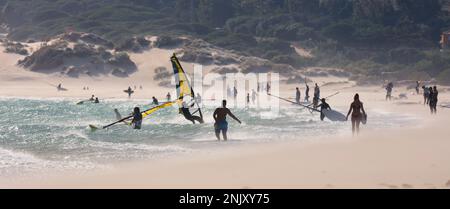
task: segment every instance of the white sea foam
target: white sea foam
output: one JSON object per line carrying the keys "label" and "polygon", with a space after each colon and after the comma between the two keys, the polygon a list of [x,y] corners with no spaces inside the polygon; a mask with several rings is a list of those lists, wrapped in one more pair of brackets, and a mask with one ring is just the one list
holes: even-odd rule
{"label": "white sea foam", "polygon": [[[100,126],[110,123],[116,119],[112,109],[117,108],[126,116],[136,104],[141,102],[143,109],[151,105],[145,105],[148,101],[111,100],[95,105],[75,105],[76,99],[46,99],[0,98],[0,175],[6,175],[14,173],[32,173],[47,169],[55,169],[59,170],[74,169],[86,170],[108,166],[116,162],[156,158],[183,153],[187,153],[218,148],[215,137],[212,114],[214,109],[209,107],[203,109],[206,124],[193,124],[185,119],[176,109],[169,108],[159,111],[145,120],[141,130],[133,130],[128,126],[120,124],[105,130],[91,131],[88,127],[89,123]],[[234,108],[230,110],[243,121],[242,125],[229,118],[229,134],[230,142],[226,146],[238,146],[243,143],[263,143],[273,141],[300,140],[314,136],[322,136],[326,134],[341,134],[349,129],[349,123],[320,122],[318,115],[292,106],[282,106],[278,115],[266,110]],[[375,110],[368,110],[371,116],[367,128],[383,128],[414,123],[415,118],[409,115],[398,115],[392,117],[393,113],[389,113]]]}

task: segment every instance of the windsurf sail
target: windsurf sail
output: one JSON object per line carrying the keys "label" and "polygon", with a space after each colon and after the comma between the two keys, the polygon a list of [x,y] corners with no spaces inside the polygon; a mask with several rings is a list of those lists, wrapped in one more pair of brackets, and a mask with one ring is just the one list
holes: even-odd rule
{"label": "windsurf sail", "polygon": [[195,107],[195,105],[197,109],[192,115],[198,113],[200,118],[203,120],[203,115],[201,109],[201,108],[195,97],[195,94],[192,87],[191,86],[186,74],[181,65],[178,59],[175,54],[171,57],[172,67],[173,65],[173,67],[176,85],[177,97],[177,103],[180,108],[183,106],[183,102],[190,107]]}
{"label": "windsurf sail", "polygon": [[143,112],[142,113],[142,118],[144,118],[161,109],[172,106],[172,105],[176,103],[174,102],[168,102],[164,103],[155,107],[150,109]]}

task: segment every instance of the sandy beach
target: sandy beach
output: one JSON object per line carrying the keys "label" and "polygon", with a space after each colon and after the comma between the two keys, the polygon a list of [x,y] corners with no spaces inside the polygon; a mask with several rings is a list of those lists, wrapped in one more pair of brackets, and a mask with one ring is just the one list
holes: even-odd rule
{"label": "sandy beach", "polygon": [[[405,87],[397,88],[393,94],[407,93],[409,98],[405,100],[384,101],[384,90],[380,87],[356,87],[350,83],[326,86],[322,88],[323,96],[340,90],[340,94],[330,99],[329,104],[346,111],[355,93],[359,93],[369,115],[371,110],[381,110],[387,113],[407,114],[417,118],[419,122],[407,127],[378,130],[367,129],[363,126],[361,136],[352,136],[350,123],[348,122],[348,132],[341,135],[326,135],[318,137],[308,137],[298,136],[298,141],[259,143],[228,147],[209,152],[195,153],[168,158],[118,164],[111,169],[91,172],[80,175],[67,174],[32,177],[19,181],[0,177],[0,188],[450,188],[450,128],[450,109],[438,107],[438,115],[431,115],[428,108],[422,105],[422,95],[413,95]],[[93,94],[103,97],[125,99],[126,95],[121,90],[133,85],[143,85],[144,89],[134,95],[133,99],[149,99],[154,95],[161,98],[170,90],[159,86],[152,80],[154,67],[164,66],[171,70],[169,56],[174,51],[154,49],[142,54],[131,54],[132,59],[137,63],[139,71],[128,78],[103,77],[99,78],[69,78],[58,75],[45,75],[26,71],[16,66],[18,55],[0,53],[2,64],[0,68],[0,96],[5,97],[38,98],[86,98]],[[295,84],[282,84],[280,94],[287,97],[294,95]],[[449,102],[450,98],[446,87],[439,87],[440,91],[440,102]],[[337,80],[333,77],[311,78],[320,84]],[[61,82],[68,92],[57,92],[54,86]],[[212,135],[211,140],[219,147],[228,142],[215,142]],[[83,91],[82,86],[89,86],[91,91]],[[186,64],[187,71],[192,69],[192,65]]]}

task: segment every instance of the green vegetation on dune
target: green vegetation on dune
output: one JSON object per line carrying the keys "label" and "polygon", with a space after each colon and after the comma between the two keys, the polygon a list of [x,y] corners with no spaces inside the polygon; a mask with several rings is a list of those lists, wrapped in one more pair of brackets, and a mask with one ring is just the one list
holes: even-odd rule
{"label": "green vegetation on dune", "polygon": [[[62,33],[70,29],[97,34],[114,42],[117,48],[123,48],[124,43],[130,42],[130,37],[150,34],[157,35],[188,35],[203,39],[215,45],[247,55],[258,56],[280,64],[288,64],[295,67],[313,66],[342,67],[365,75],[382,77],[385,72],[398,72],[395,77],[399,79],[425,79],[436,77],[441,82],[449,82],[450,61],[448,52],[440,52],[438,44],[441,32],[450,29],[450,16],[443,6],[449,1],[439,0],[0,0],[1,13],[0,21],[10,27],[9,39],[20,41],[45,39]],[[300,57],[291,46],[293,43],[309,50],[314,57]],[[167,38],[160,44],[170,44],[171,40]]]}

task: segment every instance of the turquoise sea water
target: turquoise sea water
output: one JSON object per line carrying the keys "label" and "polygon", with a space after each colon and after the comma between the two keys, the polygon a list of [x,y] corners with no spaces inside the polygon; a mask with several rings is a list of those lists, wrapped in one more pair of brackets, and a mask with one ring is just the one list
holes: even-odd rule
{"label": "turquoise sea water", "polygon": [[[230,141],[226,143],[217,143],[213,130],[212,106],[204,108],[205,124],[195,125],[185,120],[176,108],[167,108],[157,112],[144,121],[143,129],[138,131],[132,129],[128,126],[120,124],[107,129],[93,132],[88,128],[88,124],[105,125],[115,120],[114,108],[118,109],[123,115],[127,115],[136,105],[145,108],[150,107],[146,101],[105,101],[100,104],[94,104],[76,105],[77,100],[67,99],[36,99],[0,98],[0,176],[19,175],[24,175],[50,169],[63,170],[74,169],[80,171],[108,167],[115,163],[165,157],[165,156],[217,149],[224,146],[238,146],[244,143],[262,143],[275,141],[300,140],[311,136],[330,135],[348,133],[350,127],[348,123],[320,122],[317,115],[290,105],[281,107],[279,114],[266,113],[266,110],[236,108],[231,110],[245,123],[241,125],[229,119],[230,128],[229,135]],[[382,128],[407,125],[414,121],[414,117],[406,116],[389,117],[390,113],[371,111],[368,127],[373,128]],[[260,117],[262,112],[266,117]]]}

